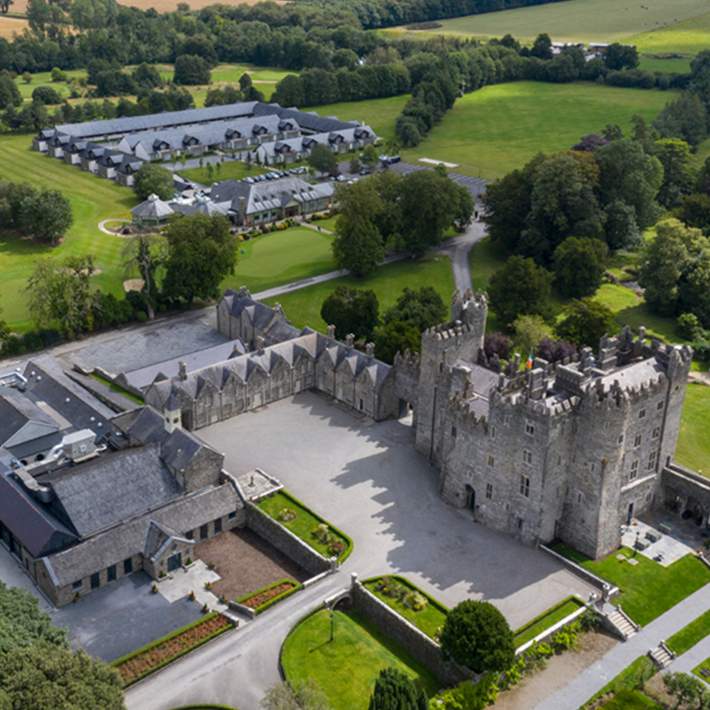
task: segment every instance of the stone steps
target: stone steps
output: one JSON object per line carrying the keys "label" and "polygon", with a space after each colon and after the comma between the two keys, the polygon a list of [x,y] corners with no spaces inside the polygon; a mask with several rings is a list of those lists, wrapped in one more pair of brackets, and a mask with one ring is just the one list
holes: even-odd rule
{"label": "stone steps", "polygon": [[673,660],[673,656],[666,646],[662,643],[657,647],[649,651],[649,655],[656,664],[661,670],[667,667]]}
{"label": "stone steps", "polygon": [[618,629],[625,639],[627,639],[634,635],[637,631],[636,627],[631,622],[626,615],[618,610],[609,613],[607,617],[612,624]]}

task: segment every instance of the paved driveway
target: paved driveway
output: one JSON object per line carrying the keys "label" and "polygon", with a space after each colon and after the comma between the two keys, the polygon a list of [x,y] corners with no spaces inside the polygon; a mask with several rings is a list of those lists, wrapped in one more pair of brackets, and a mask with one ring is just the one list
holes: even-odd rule
{"label": "paved driveway", "polygon": [[506,615],[513,629],[575,591],[585,597],[593,590],[542,552],[521,545],[509,536],[498,534],[472,522],[469,514],[446,505],[438,496],[436,475],[425,459],[414,451],[412,429],[401,422],[389,421],[376,424],[360,418],[315,393],[305,393],[201,430],[197,434],[226,455],[226,469],[237,475],[257,466],[280,479],[294,494],[353,537],[356,549],[345,565],[345,571],[357,571],[362,577],[391,572],[403,573],[449,606],[469,597],[491,600]]}

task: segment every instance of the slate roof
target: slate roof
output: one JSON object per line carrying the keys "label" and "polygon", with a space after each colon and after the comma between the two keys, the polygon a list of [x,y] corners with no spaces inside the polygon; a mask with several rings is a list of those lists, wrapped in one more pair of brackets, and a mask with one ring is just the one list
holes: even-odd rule
{"label": "slate roof", "polygon": [[26,490],[22,484],[14,478],[10,468],[5,466],[0,461],[0,520],[27,549],[34,558],[49,554],[76,542],[77,536],[48,512]]}
{"label": "slate roof", "polygon": [[271,114],[275,114],[284,119],[291,119],[296,121],[301,128],[311,132],[324,132],[338,130],[360,125],[355,121],[343,121],[334,117],[324,117],[314,112],[309,112],[303,111],[293,108],[283,108],[279,104],[259,102],[254,105],[253,111],[254,115],[261,116]]}
{"label": "slate roof", "polygon": [[175,213],[168,203],[162,200],[156,194],[152,194],[143,202],[131,209],[132,218],[142,220],[162,220],[167,218]]}
{"label": "slate roof", "polygon": [[178,499],[163,507],[101,533],[77,545],[45,558],[44,563],[55,585],[64,586],[83,578],[109,565],[119,563],[130,556],[144,552],[151,521],[183,534],[219,517],[225,516],[243,506],[234,488],[230,483],[224,483]]}
{"label": "slate roof", "polygon": [[86,537],[176,499],[182,494],[180,486],[161,458],[160,444],[147,444],[146,446],[101,454],[94,460],[77,466],[52,473],[42,479],[42,483],[49,483],[56,495],[50,506],[60,514],[64,514],[81,537]]}
{"label": "slate roof", "polygon": [[0,446],[11,448],[54,434],[58,434],[60,428],[57,422],[44,412],[30,399],[18,390],[2,387],[0,391]]}

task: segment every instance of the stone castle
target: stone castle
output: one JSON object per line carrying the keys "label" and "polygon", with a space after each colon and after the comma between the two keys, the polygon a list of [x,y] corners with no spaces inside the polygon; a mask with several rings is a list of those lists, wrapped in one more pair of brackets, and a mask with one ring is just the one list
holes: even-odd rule
{"label": "stone castle", "polygon": [[423,332],[420,354],[398,354],[393,367],[377,360],[370,344],[363,353],[354,347],[352,335],[337,341],[332,326],[327,335],[292,326],[279,306],[271,307],[253,300],[247,290],[227,292],[217,307],[219,332],[238,343],[229,359],[190,370],[183,364],[173,377],[159,377],[143,390],[146,402],[162,412],[169,426],[196,429],[308,389],[315,389],[376,420],[399,417],[412,409],[416,448],[438,472],[442,497],[454,506],[470,508],[476,522],[513,535],[529,545],[559,539],[591,557],[600,557],[619,546],[621,526],[670,498],[683,498],[678,505],[706,522],[710,501],[699,502],[669,486],[665,473],[671,465],[678,434],[686,381],[692,357],[691,348],[666,345],[625,329],[616,337],[603,337],[597,355],[586,347],[575,361],[552,364],[538,358],[523,372],[518,357],[501,372],[497,363],[487,363],[483,348],[487,309],[484,295],[454,294],[451,321]]}

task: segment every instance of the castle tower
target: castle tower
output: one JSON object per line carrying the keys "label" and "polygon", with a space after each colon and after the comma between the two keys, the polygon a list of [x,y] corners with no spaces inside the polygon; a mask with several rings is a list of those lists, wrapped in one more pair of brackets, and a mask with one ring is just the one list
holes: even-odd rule
{"label": "castle tower", "polygon": [[462,295],[457,290],[452,297],[452,321],[429,329],[422,334],[416,419],[416,449],[439,466],[441,462],[442,429],[449,397],[451,367],[459,360],[475,363],[483,343],[487,313],[487,303],[484,295],[475,295],[471,290]]}

